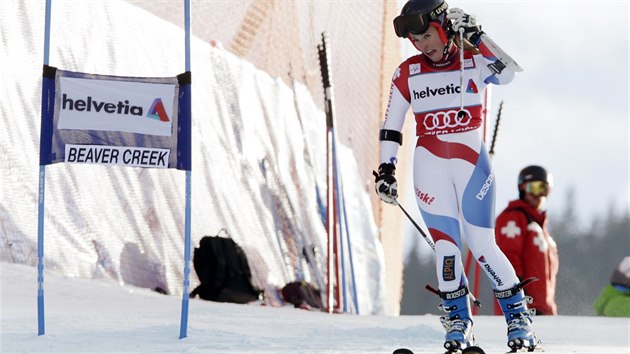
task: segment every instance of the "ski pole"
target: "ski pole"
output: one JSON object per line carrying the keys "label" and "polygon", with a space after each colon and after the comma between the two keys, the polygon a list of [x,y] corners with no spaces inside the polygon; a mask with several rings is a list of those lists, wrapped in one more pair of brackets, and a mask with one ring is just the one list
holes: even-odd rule
{"label": "ski pole", "polygon": [[[433,250],[435,253],[435,245],[432,239],[422,229],[415,221],[411,216],[396,199],[396,205],[401,209],[408,219],[415,227],[418,230],[425,240]],[[468,295],[475,306],[480,307],[481,303],[473,294],[469,292]],[[440,295],[439,291],[435,289],[429,285],[426,285],[426,289],[435,294],[439,296]],[[378,173],[375,171],[373,171],[373,175],[378,178]]]}
{"label": "ski pole", "polygon": [[[395,203],[403,212],[407,217],[408,219],[415,227],[420,233],[432,249],[435,251],[435,245],[433,241],[422,229],[415,221],[400,203],[396,200]],[[373,169],[373,173],[374,177],[378,178],[379,174],[375,171]]]}
{"label": "ski pole", "polygon": [[500,122],[503,104],[505,102],[501,101],[499,107],[495,124],[492,137],[491,144],[489,151],[489,155],[492,156],[494,155],[494,151],[496,139],[497,137],[499,124]]}
{"label": "ski pole", "polygon": [[464,63],[464,28],[459,28],[460,50],[460,105],[460,109],[456,116],[461,119],[465,118],[466,114],[464,110],[464,68],[465,70]]}
{"label": "ski pole", "polygon": [[464,86],[464,28],[460,27],[459,31],[460,45],[460,112],[458,112],[458,116],[465,117],[464,108],[464,89],[463,84]]}
{"label": "ski pole", "polygon": [[413,224],[423,237],[432,249],[435,251],[435,245],[433,241],[422,229],[408,213],[398,201],[396,201],[396,205],[400,208],[407,217],[412,224]]}
{"label": "ski pole", "polygon": [[[427,235],[415,221],[407,212],[397,200],[396,203],[411,222],[421,234],[434,251],[435,251],[435,245],[431,238]],[[475,306],[480,307],[481,303],[475,296],[472,292],[469,292],[468,295]],[[439,291],[429,285],[426,285],[425,288],[436,295],[440,296]]]}

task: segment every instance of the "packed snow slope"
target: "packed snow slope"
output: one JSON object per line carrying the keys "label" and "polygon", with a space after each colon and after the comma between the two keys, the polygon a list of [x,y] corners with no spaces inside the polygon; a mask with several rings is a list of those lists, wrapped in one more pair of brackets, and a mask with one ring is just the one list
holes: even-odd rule
{"label": "packed snow slope", "polygon": [[[443,331],[437,316],[364,316],[311,312],[290,307],[274,307],[217,303],[195,300],[191,301],[187,337],[179,340],[181,299],[175,296],[165,296],[146,289],[120,285],[112,281],[69,278],[47,271],[46,282],[46,335],[37,336],[37,271],[34,267],[0,262],[1,278],[1,353],[319,353],[389,353],[401,346],[412,348],[416,353],[441,353]],[[630,353],[630,319],[591,317],[558,316],[535,318],[535,329],[544,346],[545,353]],[[505,324],[500,316],[478,316],[475,320],[476,337],[489,353],[505,353]]]}

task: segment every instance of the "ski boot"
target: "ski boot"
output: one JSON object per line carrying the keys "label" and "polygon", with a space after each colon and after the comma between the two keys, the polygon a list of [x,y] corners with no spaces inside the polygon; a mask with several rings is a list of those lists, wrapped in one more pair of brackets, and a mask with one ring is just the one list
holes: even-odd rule
{"label": "ski boot", "polygon": [[532,318],[535,314],[535,309],[528,310],[527,303],[531,303],[532,298],[524,295],[521,284],[518,284],[510,289],[501,291],[495,290],[494,293],[499,302],[505,317],[507,325],[507,334],[508,340],[507,344],[513,353],[521,349],[526,349],[531,352],[537,347],[538,341],[530,326],[532,323]]}
{"label": "ski boot", "polygon": [[444,347],[447,351],[447,353],[451,353],[459,351],[471,346],[475,345],[475,339],[472,330],[473,323],[468,298],[468,288],[465,286],[452,292],[438,292],[443,301],[439,306],[441,310],[447,312],[447,315],[441,316],[440,320],[446,331]]}

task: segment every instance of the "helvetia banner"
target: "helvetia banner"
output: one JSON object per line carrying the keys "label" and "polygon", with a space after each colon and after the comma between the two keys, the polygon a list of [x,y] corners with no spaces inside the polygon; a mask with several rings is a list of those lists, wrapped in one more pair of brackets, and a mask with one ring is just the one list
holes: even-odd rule
{"label": "helvetia banner", "polygon": [[60,106],[58,112],[58,129],[73,129],[128,132],[142,134],[164,136],[172,136],[172,118],[174,114],[176,83],[154,83],[119,81],[108,79],[91,79],[59,76]]}
{"label": "helvetia banner", "polygon": [[62,162],[115,165],[137,167],[190,169],[190,72],[173,77],[158,78],[109,76],[66,71],[45,65],[42,100],[42,134],[40,144],[40,165]]}

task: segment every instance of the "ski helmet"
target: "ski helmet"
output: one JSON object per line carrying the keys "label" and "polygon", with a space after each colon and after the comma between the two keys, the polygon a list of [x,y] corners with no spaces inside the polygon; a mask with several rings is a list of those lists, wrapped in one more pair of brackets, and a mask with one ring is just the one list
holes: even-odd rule
{"label": "ski helmet", "polygon": [[446,18],[446,12],[448,8],[448,4],[443,0],[409,0],[403,7],[400,15],[395,18],[393,22],[396,35],[401,38],[406,38],[411,34],[419,34],[424,33],[432,22],[437,23],[442,31],[440,34],[441,37],[446,38],[449,31],[448,21]]}
{"label": "ski helmet", "polygon": [[526,183],[534,181],[541,181],[546,183],[549,189],[553,184],[553,177],[547,170],[540,166],[535,165],[531,165],[526,167],[521,170],[518,176],[518,185],[519,193],[522,200],[524,193],[524,187]]}

